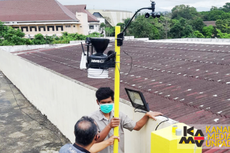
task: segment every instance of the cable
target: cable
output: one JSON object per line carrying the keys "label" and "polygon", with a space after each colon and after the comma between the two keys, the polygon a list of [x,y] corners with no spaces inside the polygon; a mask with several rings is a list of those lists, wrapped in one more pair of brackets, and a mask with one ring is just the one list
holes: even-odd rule
{"label": "cable", "polygon": [[131,61],[130,65],[131,65],[130,69],[127,75],[128,76],[132,69],[133,61],[133,60],[132,56],[127,53],[128,52],[123,51],[126,55],[130,57]]}
{"label": "cable", "polygon": [[[14,99],[18,107],[21,112],[21,113],[26,115],[31,119],[34,121],[35,121],[40,125],[44,127],[54,133],[58,138],[61,143],[62,146],[63,144],[60,138],[57,134],[56,132],[51,129],[47,127],[43,124],[38,121],[25,112],[21,109],[20,105],[19,105],[17,100],[15,94],[12,89],[9,82],[5,79],[5,76],[4,78],[6,81],[8,85],[9,86],[12,93],[14,97]],[[14,86],[12,83],[11,84]]]}
{"label": "cable", "polygon": [[162,121],[156,126],[155,131],[156,131],[161,124],[165,122],[169,121],[169,118],[165,116],[164,117],[168,118],[166,120]]}

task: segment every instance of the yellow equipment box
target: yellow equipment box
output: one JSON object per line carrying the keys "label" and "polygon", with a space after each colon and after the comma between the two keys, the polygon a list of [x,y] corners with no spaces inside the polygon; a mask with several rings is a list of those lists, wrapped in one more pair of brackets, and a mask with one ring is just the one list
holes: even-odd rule
{"label": "yellow equipment box", "polygon": [[[184,126],[190,127],[183,123],[176,123],[178,124],[173,124],[176,125],[177,125],[177,129],[181,129],[181,135],[179,136],[172,132],[173,125],[153,132],[151,134],[151,153],[202,153],[202,147],[196,147],[198,146],[194,143],[193,145],[191,142],[188,144],[179,144],[180,141],[183,135],[183,130]],[[195,131],[194,129],[193,133]]]}

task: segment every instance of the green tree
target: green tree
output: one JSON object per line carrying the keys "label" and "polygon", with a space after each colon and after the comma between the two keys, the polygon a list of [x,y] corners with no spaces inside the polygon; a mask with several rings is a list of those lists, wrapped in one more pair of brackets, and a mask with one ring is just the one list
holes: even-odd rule
{"label": "green tree", "polygon": [[228,33],[230,33],[230,19],[226,19],[222,20],[220,19],[216,21],[216,25],[217,29],[221,30],[221,32]]}
{"label": "green tree", "polygon": [[8,27],[4,25],[4,23],[0,21],[0,39],[4,37],[4,36],[7,32],[8,31]]}
{"label": "green tree", "polygon": [[[103,35],[97,32],[94,32],[89,35],[87,37],[102,37]],[[80,40],[85,40],[87,38],[85,37],[86,38],[82,39]]]}
{"label": "green tree", "polygon": [[160,37],[160,35],[158,29],[151,22],[153,22],[153,18],[151,17],[148,19],[147,19],[142,15],[140,16],[138,16],[135,21],[133,21],[132,25],[132,29],[131,31],[134,36],[138,38],[141,38],[146,37],[150,39],[159,39]]}
{"label": "green tree", "polygon": [[180,19],[181,17],[185,19],[189,19],[188,20],[192,19],[197,16],[199,15],[199,14],[196,9],[197,8],[191,7],[188,5],[179,5],[175,6],[172,10],[172,19]]}
{"label": "green tree", "polygon": [[162,29],[160,33],[161,33],[161,39],[167,39],[168,38],[168,34],[170,30],[171,20],[171,14],[167,13],[169,14],[167,14],[160,18],[160,22],[162,23],[162,28],[160,29]]}
{"label": "green tree", "polygon": [[172,25],[170,31],[170,36],[173,38],[181,38],[192,37],[194,36],[193,31],[194,31],[192,27],[188,22],[189,21],[183,18],[179,19],[181,20],[175,20],[177,19],[172,20]]}
{"label": "green tree", "polygon": [[221,30],[217,29],[216,28],[217,32],[217,36],[220,38],[230,38],[230,34],[226,33],[222,33]]}
{"label": "green tree", "polygon": [[181,24],[179,20],[175,20],[174,22],[173,20],[173,25],[170,30],[170,36],[173,38],[181,38],[181,31],[183,30],[183,26]]}
{"label": "green tree", "polygon": [[117,26],[120,26],[121,30],[123,30],[125,25],[123,24],[125,23],[117,23],[116,27]]}
{"label": "green tree", "polygon": [[196,17],[198,18],[193,18],[195,19],[191,20],[189,24],[191,25],[194,30],[202,31],[203,27],[205,27],[206,26],[203,21],[200,17]]}
{"label": "green tree", "polygon": [[203,27],[202,32],[206,39],[207,38],[212,38],[214,35],[214,27],[211,25]]}
{"label": "green tree", "polygon": [[37,33],[32,41],[34,44],[38,45],[42,44],[46,44],[46,42],[45,37],[41,34],[39,33],[38,35]]}
{"label": "green tree", "polygon": [[230,12],[230,3],[226,3],[223,7],[223,10],[226,12]]}
{"label": "green tree", "polygon": [[105,28],[106,36],[115,36],[115,27],[109,27],[111,26]]}
{"label": "green tree", "polygon": [[194,30],[194,35],[198,38],[205,38],[205,37],[202,33],[197,30],[195,32]]}
{"label": "green tree", "polygon": [[26,44],[28,45],[32,44],[32,41],[25,39],[27,38],[22,38],[26,35],[19,29],[15,29],[11,27],[6,27],[1,21],[0,26],[1,30],[0,31],[1,35],[0,36],[1,41],[0,42],[0,46],[15,45],[22,45]]}

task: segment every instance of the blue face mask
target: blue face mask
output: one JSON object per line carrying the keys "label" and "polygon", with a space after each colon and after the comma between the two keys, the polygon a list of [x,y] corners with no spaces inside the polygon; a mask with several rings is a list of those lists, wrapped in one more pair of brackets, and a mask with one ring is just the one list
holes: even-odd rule
{"label": "blue face mask", "polygon": [[104,113],[106,114],[111,112],[113,108],[113,105],[115,104],[111,103],[109,104],[101,104],[100,106],[100,110]]}

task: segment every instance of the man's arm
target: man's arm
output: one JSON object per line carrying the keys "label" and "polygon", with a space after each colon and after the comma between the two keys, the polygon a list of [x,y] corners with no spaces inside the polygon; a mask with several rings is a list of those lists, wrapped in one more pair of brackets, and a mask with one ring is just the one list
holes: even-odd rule
{"label": "man's arm", "polygon": [[149,118],[153,118],[151,119],[156,120],[155,117],[160,115],[164,115],[162,113],[158,112],[148,112],[136,123],[136,127],[135,125],[134,130],[139,131],[147,122]]}
{"label": "man's arm", "polygon": [[110,137],[110,138],[106,140],[99,143],[97,143],[93,144],[93,145],[90,149],[89,151],[92,153],[100,152],[102,150],[111,145],[113,145],[114,141],[114,139],[118,139],[119,141],[119,137],[113,136]]}
{"label": "man's arm", "polygon": [[100,138],[96,141],[99,142],[103,141],[108,134],[111,129],[115,127],[119,126],[120,122],[120,119],[118,118],[114,118],[110,120],[112,121],[100,132]]}

